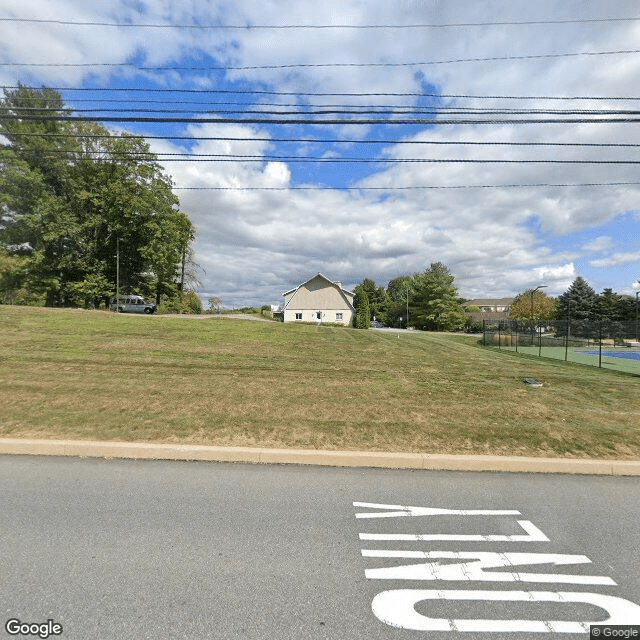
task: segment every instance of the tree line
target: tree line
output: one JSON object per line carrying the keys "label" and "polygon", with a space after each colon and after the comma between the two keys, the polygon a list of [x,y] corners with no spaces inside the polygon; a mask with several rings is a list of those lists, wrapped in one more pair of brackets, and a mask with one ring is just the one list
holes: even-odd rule
{"label": "tree line", "polygon": [[70,114],[58,92],[49,88],[33,89],[21,86],[13,90],[5,90],[0,105],[0,303],[55,306],[98,307],[106,305],[115,293],[118,278],[121,293],[134,293],[177,307],[185,296],[189,305],[196,293],[181,295],[193,274],[192,245],[195,229],[186,213],[180,210],[179,201],[172,191],[172,182],[142,137],[113,133],[97,123],[55,120]]}
{"label": "tree line", "polygon": [[357,328],[368,328],[374,320],[386,326],[407,328],[409,326],[422,330],[445,331],[456,331],[464,328],[469,320],[461,306],[464,300],[458,297],[458,290],[454,283],[455,277],[451,273],[448,267],[441,262],[434,262],[423,272],[396,277],[389,282],[386,288],[377,286],[373,280],[366,278],[355,289],[354,304],[355,312],[353,325]]}
{"label": "tree line", "polygon": [[[437,261],[423,272],[396,277],[389,282],[386,288],[379,286],[370,278],[365,278],[355,289],[354,303],[355,311],[353,325],[357,328],[368,328],[374,320],[386,326],[405,328],[409,326],[422,330],[457,331],[482,331],[482,323],[472,319],[468,312],[480,309],[463,308],[464,298],[459,297],[454,277],[447,266]],[[636,335],[638,331],[638,298],[618,294],[607,288],[598,295],[584,278],[577,277],[566,292],[556,298],[548,296],[539,288],[526,290],[515,297],[510,310],[510,321],[524,331],[543,326],[554,331],[557,336],[619,338]]]}
{"label": "tree line", "polygon": [[510,317],[521,325],[528,325],[532,327],[547,326],[553,328],[556,335],[562,337],[566,336],[580,338],[611,338],[615,339],[638,335],[638,301],[636,297],[618,294],[610,288],[605,288],[599,295],[583,277],[577,277],[567,290],[555,299],[547,296],[540,290],[528,290],[515,297],[512,307]]}

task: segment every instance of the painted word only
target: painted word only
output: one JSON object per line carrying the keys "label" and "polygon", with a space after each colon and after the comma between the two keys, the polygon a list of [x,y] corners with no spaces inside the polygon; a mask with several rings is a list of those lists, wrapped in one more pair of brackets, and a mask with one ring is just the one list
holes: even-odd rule
{"label": "painted word only", "polygon": [[[372,600],[372,611],[380,621],[397,628],[420,631],[495,632],[589,633],[590,624],[620,625],[640,622],[640,606],[623,598],[599,593],[565,590],[558,591],[416,588],[386,590],[377,594]],[[526,583],[580,585],[617,586],[615,581],[608,576],[561,573],[531,573],[520,568],[541,565],[557,567],[591,564],[591,560],[583,555],[498,551],[458,551],[395,549],[361,549],[362,557],[405,559],[400,565],[365,569],[366,579],[422,581],[434,586],[433,582]],[[463,516],[467,517],[512,516],[524,533],[510,535],[490,533],[482,534],[359,533],[361,541],[446,542],[508,542],[512,543],[549,542],[548,537],[530,521],[516,518],[522,514],[516,510],[464,510],[357,502],[353,502],[354,508],[370,510],[356,513],[356,519],[408,518],[435,518],[439,516]],[[513,603],[514,610],[520,605],[533,603],[571,605],[590,605],[603,610],[608,617],[603,621],[442,618],[428,615],[429,606],[445,602]],[[422,604],[422,614],[415,609],[418,604]]]}

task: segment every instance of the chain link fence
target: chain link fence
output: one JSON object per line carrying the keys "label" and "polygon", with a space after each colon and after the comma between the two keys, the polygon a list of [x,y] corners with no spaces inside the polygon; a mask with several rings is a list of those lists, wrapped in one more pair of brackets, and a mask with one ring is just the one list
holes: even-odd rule
{"label": "chain link fence", "polygon": [[552,324],[510,320],[483,320],[482,341],[484,346],[494,348],[600,367],[606,367],[640,374],[640,351],[639,328],[637,319],[624,321],[614,320],[606,316],[593,316],[589,318],[562,318],[554,320]]}

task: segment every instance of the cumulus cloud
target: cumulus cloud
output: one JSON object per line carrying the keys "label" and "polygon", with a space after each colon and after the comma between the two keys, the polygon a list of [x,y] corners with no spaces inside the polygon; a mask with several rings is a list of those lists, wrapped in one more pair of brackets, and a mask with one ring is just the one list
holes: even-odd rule
{"label": "cumulus cloud", "polygon": [[612,249],[614,245],[614,240],[609,236],[599,236],[591,241],[584,244],[582,248],[588,252],[596,253],[600,253],[608,251]]}
{"label": "cumulus cloud", "polygon": [[627,264],[636,262],[640,263],[640,251],[635,252],[616,252],[609,257],[590,261],[590,266],[600,268],[610,267],[614,266]]}
{"label": "cumulus cloud", "polygon": [[[461,293],[468,297],[509,295],[544,282],[549,293],[562,293],[584,267],[607,268],[640,261],[640,254],[630,249],[611,254],[615,244],[608,229],[626,212],[638,210],[640,186],[553,186],[636,182],[636,166],[574,163],[583,160],[627,160],[633,152],[629,147],[570,146],[576,142],[640,144],[637,128],[621,124],[535,124],[407,126],[403,127],[341,126],[308,129],[235,124],[187,125],[181,133],[195,137],[191,143],[153,140],[154,151],[250,155],[259,162],[166,163],[183,205],[200,231],[196,243],[197,262],[203,267],[201,295],[216,294],[233,303],[277,302],[281,293],[320,271],[350,287],[369,276],[381,284],[398,275],[424,270],[433,261],[444,261],[456,276]],[[11,62],[120,63],[136,60],[147,66],[198,63],[246,68],[217,72],[163,74],[105,67],[0,68],[0,78],[7,86],[25,78],[32,84],[95,84],[266,90],[293,95],[261,95],[260,103],[319,104],[416,106],[432,99],[410,94],[433,92],[440,108],[602,109],[627,105],[616,100],[556,101],[543,96],[625,96],[640,83],[640,60],[637,55],[561,55],[637,48],[639,21],[409,29],[195,30],[85,27],[0,23],[4,59]],[[72,0],[22,2],[6,0],[6,15],[83,21],[169,24],[451,24],[635,16],[636,2],[595,0],[586,6],[553,0],[542,5],[520,1],[423,3],[346,1],[339,3],[272,2],[264,0],[132,3],[122,0],[88,3]],[[408,158],[430,162],[392,163],[384,165],[304,165],[268,157],[294,153],[274,139],[281,137],[307,137],[328,134],[337,139],[401,138],[409,144],[365,145],[356,144],[298,145],[294,151],[333,159],[356,153],[392,160]],[[317,65],[416,62],[436,63],[387,67]],[[595,237],[570,247],[563,237],[591,231]],[[368,95],[308,96],[312,92]],[[522,96],[507,102],[490,96]],[[202,140],[206,138],[242,138],[246,140]],[[438,62],[476,58],[476,62]],[[546,141],[567,145],[549,147]]]}

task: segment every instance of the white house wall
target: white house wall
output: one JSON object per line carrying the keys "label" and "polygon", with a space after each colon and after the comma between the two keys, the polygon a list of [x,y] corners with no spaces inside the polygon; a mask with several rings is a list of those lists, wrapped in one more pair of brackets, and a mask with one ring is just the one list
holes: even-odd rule
{"label": "white house wall", "polygon": [[[318,322],[317,312],[321,312],[321,322],[351,324],[353,317],[353,295],[340,289],[335,285],[321,276],[316,276],[293,291],[289,292],[285,295],[284,314],[283,321],[288,322]],[[338,315],[342,313],[342,318]]]}
{"label": "white house wall", "polygon": [[[284,322],[318,322],[317,313],[319,310],[322,315],[321,322],[326,323],[335,323],[347,325],[351,324],[353,317],[353,312],[348,309],[343,309],[321,310],[317,308],[311,310],[307,309],[297,309],[285,310],[284,315]],[[342,314],[342,319],[338,319],[338,314]],[[300,317],[296,317],[299,313]]]}

